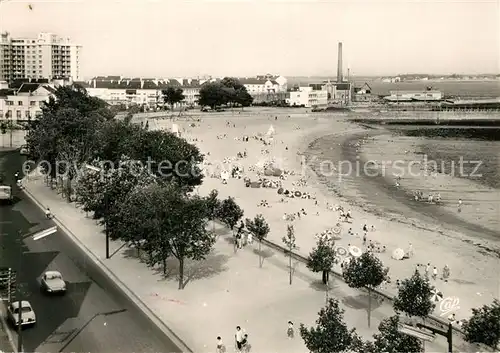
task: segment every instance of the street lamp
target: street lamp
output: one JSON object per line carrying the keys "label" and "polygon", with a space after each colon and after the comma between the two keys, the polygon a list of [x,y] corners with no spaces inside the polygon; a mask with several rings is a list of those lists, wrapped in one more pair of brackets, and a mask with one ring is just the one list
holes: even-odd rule
{"label": "street lamp", "polygon": [[[32,237],[31,238],[36,241],[46,237],[56,232],[58,227],[54,226],[33,234],[29,234],[22,237],[20,237],[21,242],[20,246],[19,255],[19,259],[18,274],[21,275],[22,263],[22,257],[23,253],[22,246],[22,240]],[[22,308],[21,287],[18,280],[17,286],[18,316],[18,324],[17,328],[18,338],[18,352],[22,352]]]}
{"label": "street lamp", "polygon": [[[105,251],[106,259],[110,259],[109,242],[109,234],[107,218],[108,214],[108,194],[105,190],[104,195],[105,213],[104,218],[105,228],[106,246]],[[86,169],[91,170],[97,172],[101,172],[102,170],[103,169],[87,164],[85,166]]]}

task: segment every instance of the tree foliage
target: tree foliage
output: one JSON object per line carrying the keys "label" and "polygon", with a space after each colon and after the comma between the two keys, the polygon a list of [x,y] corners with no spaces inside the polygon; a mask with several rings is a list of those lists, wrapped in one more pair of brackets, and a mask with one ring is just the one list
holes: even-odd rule
{"label": "tree foliage", "polygon": [[100,165],[99,160],[92,163],[94,167],[101,169],[101,171],[86,170],[82,174],[78,181],[76,189],[79,201],[82,205],[84,210],[88,212],[94,212],[94,218],[105,218],[108,223],[111,238],[116,239],[120,237],[118,233],[114,231],[113,222],[114,207],[127,200],[130,193],[137,187],[141,188],[157,182],[157,178],[141,165],[126,157],[123,157],[115,168],[104,169],[104,166]]}
{"label": "tree foliage", "polygon": [[307,264],[307,268],[314,272],[323,272],[323,283],[327,285],[328,279],[328,273],[331,271],[336,260],[336,253],[334,247],[334,240],[323,237],[319,237],[316,245],[309,254]]}
{"label": "tree foliage", "polygon": [[469,320],[465,322],[462,328],[465,333],[465,340],[472,343],[480,343],[496,348],[500,342],[500,301],[495,298],[491,305],[485,305],[480,308],[476,308],[472,309],[472,316]]}
{"label": "tree foliage", "polygon": [[368,326],[370,326],[371,310],[371,291],[377,287],[387,278],[388,268],[384,268],[382,263],[372,252],[364,252],[360,257],[352,259],[350,262],[346,263],[343,269],[343,278],[348,285],[353,288],[368,288],[368,297],[369,301],[368,306]]}
{"label": "tree foliage", "polygon": [[38,161],[44,160],[48,163],[52,178],[58,173],[72,172],[68,170],[57,170],[55,161],[71,157],[71,161],[64,161],[73,164],[80,164],[87,159],[92,157],[99,143],[96,133],[104,122],[111,118],[112,114],[107,108],[106,103],[97,98],[88,96],[85,91],[66,86],[58,88],[48,102],[42,106],[42,114],[31,127],[26,138],[27,144],[31,159]]}
{"label": "tree foliage", "polygon": [[379,333],[374,335],[374,346],[375,350],[372,352],[381,353],[389,353],[412,352],[424,352],[421,340],[415,337],[398,332],[399,318],[397,315],[383,320],[379,325]]}
{"label": "tree foliage", "polygon": [[200,106],[208,106],[214,109],[219,106],[231,104],[232,106],[237,105],[242,107],[251,105],[253,101],[253,97],[248,93],[245,86],[241,84],[237,78],[226,77],[218,82],[205,82],[200,89],[198,102]]}
{"label": "tree foliage", "polygon": [[197,196],[189,196],[180,190],[178,185],[172,183],[161,185],[152,185],[137,189],[129,195],[129,201],[121,204],[117,211],[113,225],[121,240],[138,244],[149,253],[149,265],[163,263],[165,269],[167,257],[171,255],[177,259],[179,264],[179,289],[183,289],[185,285],[184,276],[185,263],[186,259],[197,260],[202,260],[211,250],[215,241],[214,235],[206,229],[209,214],[205,199]]}
{"label": "tree foliage", "polygon": [[318,314],[319,316],[314,327],[306,328],[304,324],[300,324],[300,334],[309,352],[314,353],[327,353],[348,352],[354,341],[355,333],[354,329],[349,330],[344,321],[343,315],[345,311],[340,308],[338,300],[330,299],[326,307],[322,308]]}
{"label": "tree foliage", "polygon": [[409,279],[403,280],[400,284],[397,297],[394,299],[393,306],[396,312],[402,312],[411,317],[421,317],[423,318],[427,316],[434,310],[435,306],[431,298],[433,288],[428,279],[423,277],[417,270]]}
{"label": "tree foliage", "polygon": [[219,209],[217,213],[217,218],[222,222],[228,226],[232,231],[236,225],[242,218],[244,214],[243,210],[239,206],[232,197],[228,197],[228,198],[222,201],[220,205]]}
{"label": "tree foliage", "polygon": [[244,221],[249,232],[253,234],[257,238],[259,242],[259,266],[262,267],[262,249],[261,251],[262,240],[266,238],[270,231],[270,227],[264,218],[262,214],[257,214],[253,220],[248,218]]}
{"label": "tree foliage", "polygon": [[173,110],[174,105],[180,103],[185,100],[185,96],[183,93],[183,89],[179,87],[172,86],[168,86],[165,90],[162,90],[162,96],[165,103],[170,105],[172,110]]}

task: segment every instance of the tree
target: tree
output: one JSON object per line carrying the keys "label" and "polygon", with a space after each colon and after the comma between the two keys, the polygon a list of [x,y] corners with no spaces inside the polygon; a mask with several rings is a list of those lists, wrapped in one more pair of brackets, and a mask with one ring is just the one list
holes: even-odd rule
{"label": "tree", "polygon": [[162,90],[162,93],[163,99],[165,103],[170,105],[172,112],[174,108],[175,103],[176,104],[180,103],[185,100],[185,96],[183,93],[183,89],[179,87],[169,86],[164,90]]}
{"label": "tree", "polygon": [[260,215],[255,216],[253,220],[248,218],[245,221],[247,229],[251,233],[258,239],[259,243],[259,267],[262,267],[263,261],[261,250],[262,239],[265,239],[270,231],[270,227],[264,218],[262,214],[258,214]]}
{"label": "tree", "polygon": [[497,347],[500,341],[500,301],[496,298],[491,305],[485,305],[480,308],[476,308],[472,309],[472,316],[469,320],[465,322],[462,328],[465,333],[465,338],[467,342],[474,343],[481,343],[497,349]]}
{"label": "tree", "polygon": [[374,346],[375,350],[372,352],[381,353],[417,352],[424,352],[422,341],[415,337],[398,332],[399,321],[399,317],[396,315],[383,320],[379,325],[379,333],[374,335]]}
{"label": "tree", "polygon": [[250,106],[253,102],[254,98],[247,92],[246,88],[236,91],[235,98],[235,103],[239,104],[242,108]]}
{"label": "tree", "polygon": [[217,82],[205,82],[201,87],[199,93],[198,104],[203,107],[204,106],[208,106],[215,110],[215,108],[224,104],[227,102],[227,92],[224,91],[224,87],[221,83]]}
{"label": "tree", "polygon": [[219,209],[217,213],[217,218],[226,225],[233,231],[237,223],[243,218],[244,212],[232,197],[228,197],[228,198],[222,201],[220,205]]}
{"label": "tree", "polygon": [[319,237],[317,241],[316,247],[314,247],[309,255],[307,264],[307,268],[314,272],[323,272],[322,279],[323,284],[327,284],[329,280],[329,274],[331,271],[336,260],[336,253],[334,247],[334,240],[326,237]]}
{"label": "tree", "polygon": [[128,138],[127,147],[129,157],[134,160],[140,161],[143,165],[147,165],[147,169],[153,174],[166,181],[173,181],[177,183],[186,191],[192,191],[194,187],[201,184],[203,179],[203,174],[199,166],[203,161],[203,156],[197,146],[192,144],[170,132],[157,130],[151,131],[140,129],[132,139]]}
{"label": "tree", "polygon": [[396,312],[403,312],[410,317],[418,317],[425,318],[434,310],[435,306],[431,299],[432,291],[433,288],[428,279],[421,276],[417,269],[411,278],[403,280],[400,284],[397,297],[394,299],[393,306]]}
{"label": "tree", "polygon": [[[185,285],[184,276],[185,263],[186,259],[203,260],[211,250],[215,241],[215,236],[206,230],[207,222],[209,215],[206,204],[206,200],[197,196],[189,196],[180,190],[178,185],[171,183],[163,185],[152,185],[131,194],[129,204],[134,205],[140,209],[132,210],[131,214],[140,215],[141,210],[144,211],[144,207],[149,208],[145,213],[151,219],[146,221],[147,226],[143,228],[150,232],[145,240],[150,251],[151,263],[163,262],[165,267],[166,258],[170,255],[174,256],[179,262],[179,289],[183,289]],[[131,206],[118,214],[116,218],[121,221],[115,223],[117,229],[123,228],[122,220],[127,217]],[[124,233],[130,236],[134,232],[129,231]],[[131,241],[125,237],[124,241]],[[138,203],[133,199],[138,198]]]}
{"label": "tree", "polygon": [[306,348],[312,353],[331,353],[344,352],[348,351],[352,344],[355,331],[354,329],[349,330],[343,319],[345,311],[339,307],[338,301],[334,299],[330,299],[326,307],[322,308],[318,314],[320,316],[316,321],[316,327],[306,328],[302,323],[299,330],[301,337],[304,341]]}
{"label": "tree", "polygon": [[295,233],[293,225],[288,224],[290,225],[287,225],[287,234],[282,239],[282,241],[285,245],[288,251],[289,263],[289,284],[291,285],[292,283],[293,275],[292,258],[293,250],[297,248],[296,244],[296,240]]}
{"label": "tree", "polygon": [[[89,212],[93,212],[96,219],[104,218],[109,226],[113,224],[114,207],[120,204],[126,200],[131,192],[137,187],[144,187],[159,181],[148,170],[139,164],[128,158],[124,157],[116,168],[107,169],[97,161],[91,163],[102,171],[85,171],[79,180],[76,189],[77,196],[82,204],[85,211]],[[110,226],[110,238],[117,239],[121,236],[114,232]]]}
{"label": "tree", "polygon": [[96,97],[89,96],[85,89],[83,87],[76,85],[70,86],[62,86],[58,87],[52,96],[41,107],[43,114],[50,113],[54,114],[61,109],[66,108],[71,108],[77,110],[82,116],[98,115],[108,120],[113,118],[114,114],[108,108],[108,104],[102,100]]}
{"label": "tree", "polygon": [[368,291],[368,325],[370,328],[371,310],[371,291],[377,287],[387,278],[388,268],[384,268],[382,263],[372,252],[365,252],[358,258],[354,258],[343,267],[343,278],[348,285],[353,288],[366,288]]}

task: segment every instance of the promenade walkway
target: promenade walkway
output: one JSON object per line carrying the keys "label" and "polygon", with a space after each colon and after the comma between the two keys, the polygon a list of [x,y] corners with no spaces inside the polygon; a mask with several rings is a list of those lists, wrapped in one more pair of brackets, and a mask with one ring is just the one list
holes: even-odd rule
{"label": "promenade walkway", "polygon": [[[325,288],[320,282],[320,275],[311,273],[303,264],[297,264],[293,284],[289,286],[288,279],[287,258],[267,248],[263,268],[259,268],[257,255],[251,245],[236,253],[228,240],[230,236],[226,229],[217,226],[216,230],[220,235],[214,250],[205,261],[188,263],[186,271],[188,282],[184,290],[177,290],[177,263],[170,260],[167,265],[167,276],[163,276],[161,268],[151,269],[137,259],[137,252],[116,242],[111,243],[112,259],[104,260],[105,239],[101,227],[73,204],[66,203],[62,197],[45,185],[41,177],[31,177],[25,181],[26,194],[44,208],[49,207],[54,215],[56,223],[70,235],[77,245],[84,249],[95,262],[116,281],[133,300],[172,338],[173,332],[194,352],[215,352],[216,336],[221,335],[230,353],[234,351],[234,329],[238,324],[248,333],[253,352],[302,353],[308,352],[299,335],[290,341],[286,336],[287,321],[294,321],[297,330],[300,323],[312,325],[317,317],[317,313],[325,302]],[[333,279],[329,295],[339,299],[346,310],[345,319],[348,325],[357,329],[358,333],[367,339],[376,332],[379,322],[394,313],[389,302],[373,303],[372,328],[368,328],[366,316],[367,298],[365,293],[350,288],[340,280]],[[446,351],[446,341],[437,338],[434,343],[426,345],[427,351]],[[464,351],[462,342],[457,339],[455,343],[457,350]]]}

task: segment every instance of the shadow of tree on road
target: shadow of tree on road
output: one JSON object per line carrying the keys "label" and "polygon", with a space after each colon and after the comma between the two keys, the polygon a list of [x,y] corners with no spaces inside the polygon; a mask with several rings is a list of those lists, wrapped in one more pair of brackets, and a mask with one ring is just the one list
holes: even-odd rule
{"label": "shadow of tree on road", "polygon": [[[352,309],[357,310],[367,310],[369,298],[368,294],[362,293],[364,294],[360,294],[353,296],[346,296],[342,298],[342,303],[346,306]],[[374,295],[372,295],[371,302],[371,307],[372,311],[373,311],[380,307],[383,303]]]}

